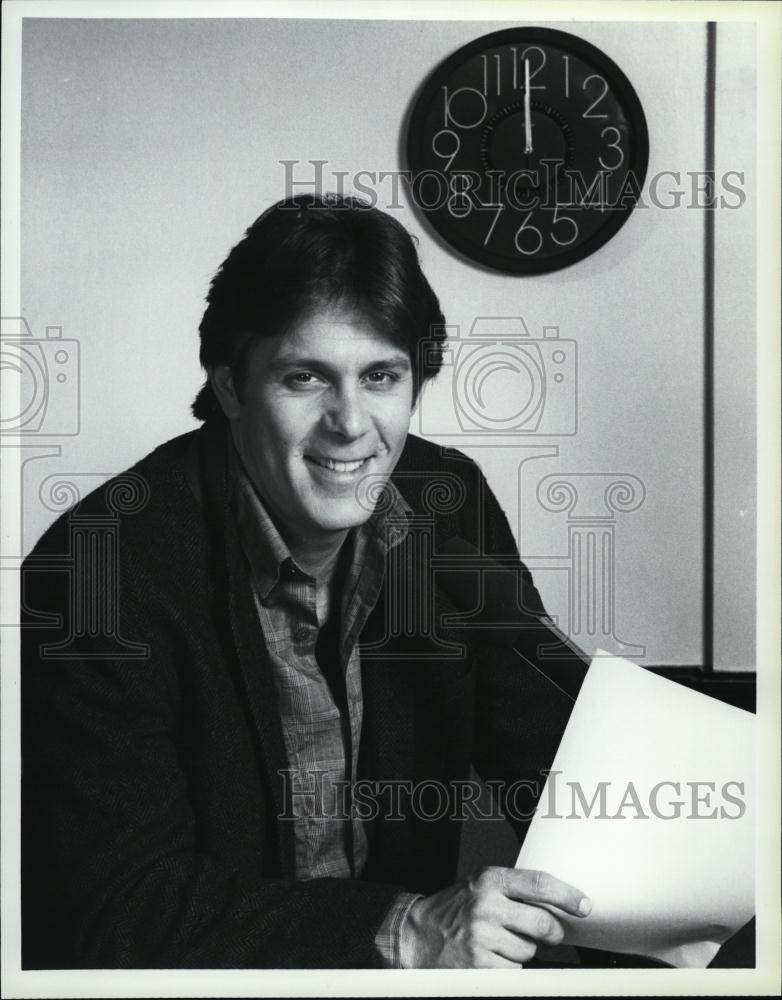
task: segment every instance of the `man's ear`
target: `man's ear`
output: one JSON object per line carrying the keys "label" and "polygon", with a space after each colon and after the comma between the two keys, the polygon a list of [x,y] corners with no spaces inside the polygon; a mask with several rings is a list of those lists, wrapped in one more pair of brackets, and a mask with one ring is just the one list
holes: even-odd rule
{"label": "man's ear", "polygon": [[240,416],[241,404],[235,385],[233,374],[229,366],[224,364],[220,364],[209,367],[208,372],[209,380],[213,391],[218,400],[225,415],[228,420],[236,420]]}

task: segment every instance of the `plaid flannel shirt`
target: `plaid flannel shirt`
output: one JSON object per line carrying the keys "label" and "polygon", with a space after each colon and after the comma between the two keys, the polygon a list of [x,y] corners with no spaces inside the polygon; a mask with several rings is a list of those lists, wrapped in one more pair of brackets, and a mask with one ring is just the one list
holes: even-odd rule
{"label": "plaid flannel shirt", "polygon": [[[288,775],[294,826],[296,877],[303,880],[320,877],[359,877],[367,859],[367,840],[363,822],[345,807],[357,768],[362,719],[361,673],[357,639],[377,600],[384,577],[386,552],[406,538],[409,509],[394,485],[388,482],[391,503],[373,514],[365,524],[351,532],[352,556],[342,595],[339,629],[339,667],[344,673],[347,712],[341,711],[315,655],[318,635],[328,616],[328,596],[315,580],[297,566],[232,447],[231,468],[234,507],[242,545],[251,570],[255,602],[274,676],[289,767]],[[418,895],[400,892],[374,939],[386,966],[400,968],[399,942],[403,920]]]}

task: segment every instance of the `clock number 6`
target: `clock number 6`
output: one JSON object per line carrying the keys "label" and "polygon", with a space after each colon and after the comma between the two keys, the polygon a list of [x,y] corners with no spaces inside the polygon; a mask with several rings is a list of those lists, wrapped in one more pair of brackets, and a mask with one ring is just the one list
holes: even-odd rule
{"label": "clock number 6", "polygon": [[606,133],[614,133],[615,137],[614,141],[608,143],[608,149],[614,149],[618,154],[618,158],[617,162],[611,164],[605,163],[601,155],[598,160],[601,167],[605,170],[612,171],[621,167],[624,161],[624,153],[620,145],[621,135],[620,130],[613,126],[607,126],[601,132],[601,138],[605,138]]}
{"label": "clock number 6", "polygon": [[[543,244],[543,236],[540,230],[533,226],[528,224],[533,212],[530,211],[515,234],[514,241],[517,250],[521,253],[527,255],[533,255],[539,252]],[[526,249],[520,245],[519,239],[523,231],[536,234],[537,239],[537,243],[532,249]]]}

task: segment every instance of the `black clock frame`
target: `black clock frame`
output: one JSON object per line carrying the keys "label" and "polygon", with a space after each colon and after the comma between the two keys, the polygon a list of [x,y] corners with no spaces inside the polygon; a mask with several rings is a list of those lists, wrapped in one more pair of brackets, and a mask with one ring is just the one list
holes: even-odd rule
{"label": "black clock frame", "polygon": [[[612,59],[590,42],[568,32],[540,27],[518,27],[493,32],[471,41],[446,57],[427,78],[414,99],[408,122],[405,146],[407,167],[413,175],[420,170],[431,169],[425,162],[421,149],[429,134],[424,132],[425,120],[441,86],[458,67],[476,55],[501,45],[547,43],[570,51],[603,75],[627,114],[632,124],[632,146],[626,175],[635,177],[638,193],[642,190],[647,173],[649,154],[648,126],[641,102],[628,77]],[[436,235],[470,263],[513,274],[538,274],[560,270],[586,258],[606,244],[622,227],[635,207],[636,199],[629,194],[620,207],[611,208],[605,223],[594,233],[577,246],[565,249],[555,256],[544,258],[504,256],[486,247],[478,247],[455,227],[451,227],[447,218],[416,204],[416,208]]]}

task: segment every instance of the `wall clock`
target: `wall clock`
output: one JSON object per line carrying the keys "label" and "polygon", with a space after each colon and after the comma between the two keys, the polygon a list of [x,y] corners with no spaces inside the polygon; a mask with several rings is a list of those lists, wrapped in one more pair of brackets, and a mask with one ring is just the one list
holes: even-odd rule
{"label": "wall clock", "polygon": [[487,34],[456,51],[434,70],[415,100],[408,125],[407,152],[413,202],[444,240],[467,258],[493,269],[520,274],[551,271],[574,264],[603,246],[626,221],[638,201],[646,174],[649,146],[646,120],[639,98],[624,72],[597,47],[571,34],[553,29],[520,27]]}

